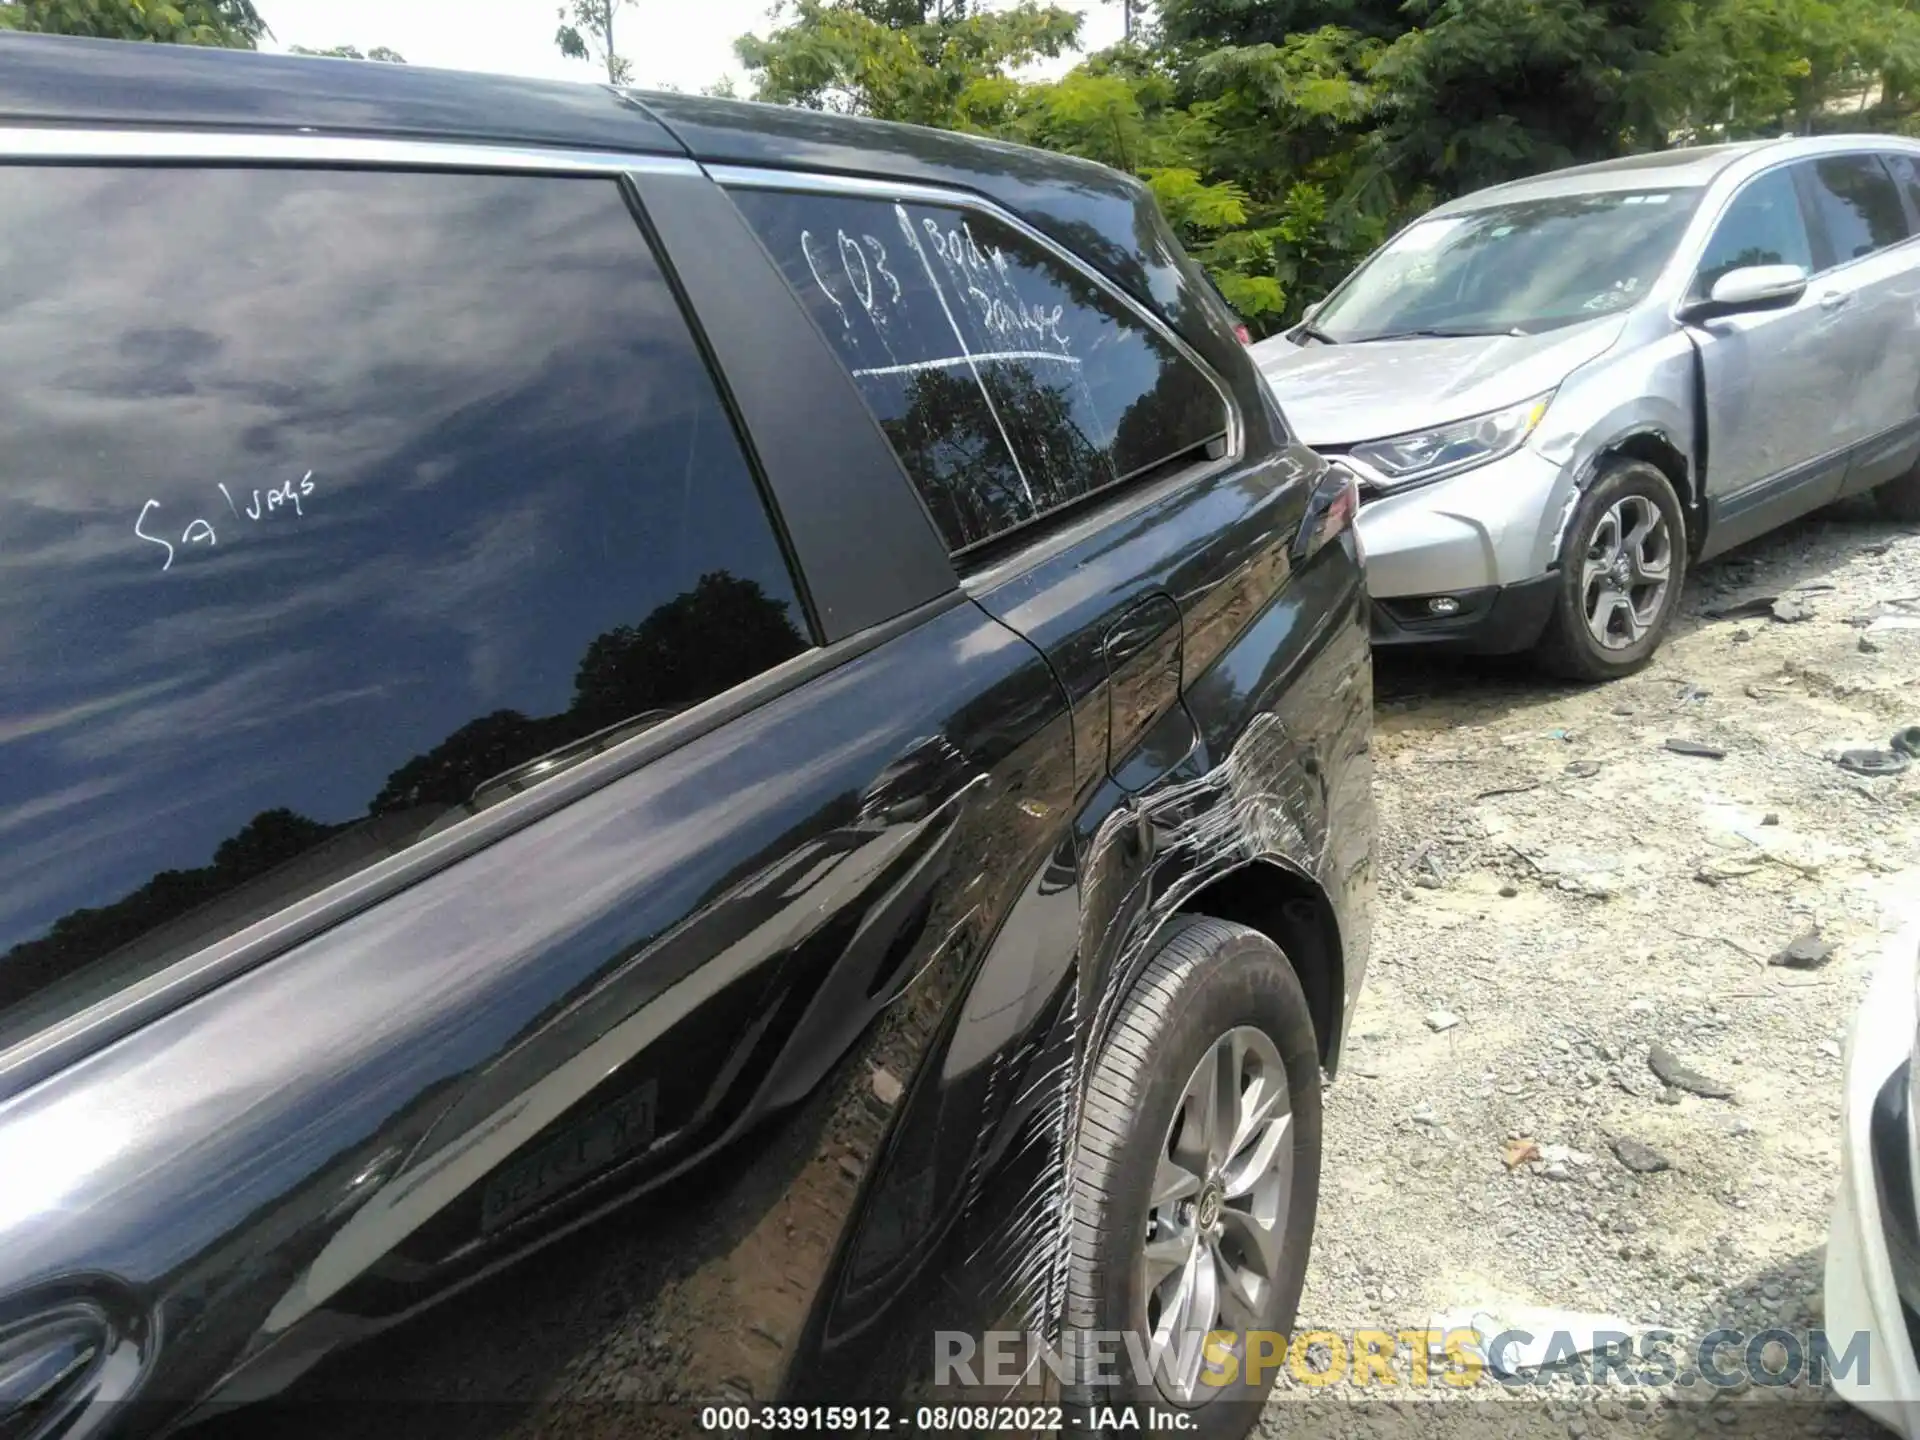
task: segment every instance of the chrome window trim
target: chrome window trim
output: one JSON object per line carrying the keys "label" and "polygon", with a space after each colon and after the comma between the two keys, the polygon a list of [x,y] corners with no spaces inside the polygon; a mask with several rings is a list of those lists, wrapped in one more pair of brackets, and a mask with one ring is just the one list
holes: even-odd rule
{"label": "chrome window trim", "polygon": [[0,126],[0,162],[185,162],[430,170],[434,169],[617,176],[629,173],[699,174],[699,166],[689,158],[654,153],[586,151],[481,141],[413,140],[343,136],[310,132],[212,131],[182,129],[60,128]]}
{"label": "chrome window trim", "polygon": [[[712,164],[705,172],[724,189],[780,190],[933,204],[975,211],[1005,225],[1087,279],[1169,344],[1201,373],[1219,397],[1226,414],[1227,450],[1218,461],[1208,461],[1208,469],[1230,465],[1244,457],[1244,421],[1232,392],[1214,368],[1152,310],[1072,252],[1002,206],[974,192],[945,186],[816,172]],[[1096,491],[1088,499],[1130,489],[1134,481],[1122,481],[1109,490]]]}

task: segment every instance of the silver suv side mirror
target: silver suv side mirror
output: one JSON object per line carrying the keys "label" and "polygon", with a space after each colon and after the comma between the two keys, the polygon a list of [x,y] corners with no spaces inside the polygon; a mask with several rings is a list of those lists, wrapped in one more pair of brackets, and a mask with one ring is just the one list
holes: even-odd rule
{"label": "silver suv side mirror", "polygon": [[1807,289],[1808,275],[1802,266],[1781,264],[1740,267],[1725,273],[1714,284],[1708,297],[1689,302],[1682,310],[1682,319],[1696,321],[1734,314],[1785,308],[1797,302]]}

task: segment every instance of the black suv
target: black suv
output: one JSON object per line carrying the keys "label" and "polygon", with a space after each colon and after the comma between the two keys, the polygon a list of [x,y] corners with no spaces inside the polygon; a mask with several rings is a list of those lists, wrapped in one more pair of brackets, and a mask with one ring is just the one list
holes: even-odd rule
{"label": "black suv", "polygon": [[[1138,183],[1091,164],[950,135],[741,103],[323,61],[13,36],[0,42],[0,1414],[7,1436],[84,1436],[313,1417],[321,1434],[361,1434],[373,1403],[409,1406],[408,1431],[631,1434],[779,1420],[795,1428],[1001,1428],[953,1405],[983,1397],[1176,1404],[1220,1434],[1253,1418],[1190,1337],[1289,1326],[1316,1210],[1320,1098],[1364,971],[1372,821],[1364,586],[1348,481],[1292,440],[1223,310]],[[1106,1332],[1158,1337],[1147,1373],[1096,1373],[1069,1341]]]}

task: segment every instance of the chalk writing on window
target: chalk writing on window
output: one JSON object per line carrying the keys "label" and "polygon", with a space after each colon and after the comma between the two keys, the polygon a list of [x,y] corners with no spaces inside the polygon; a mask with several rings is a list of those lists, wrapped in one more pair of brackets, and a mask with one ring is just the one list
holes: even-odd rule
{"label": "chalk writing on window", "polygon": [[[253,487],[247,500],[238,503],[225,482],[215,482],[233,521],[220,517],[222,524],[228,524],[230,540],[235,529],[258,523],[284,509],[294,516],[305,517],[304,502],[315,494],[314,471],[308,470],[298,481],[290,480],[264,490]],[[165,552],[160,568],[164,572],[172,569],[178,552],[198,547],[213,549],[219,545],[219,530],[205,515],[193,515],[179,533],[178,543],[165,537],[173,532],[162,501],[148,497],[133,525],[133,535]]]}

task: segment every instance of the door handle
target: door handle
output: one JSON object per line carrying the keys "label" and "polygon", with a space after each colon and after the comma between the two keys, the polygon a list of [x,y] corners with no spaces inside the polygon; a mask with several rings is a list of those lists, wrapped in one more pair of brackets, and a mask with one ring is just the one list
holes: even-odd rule
{"label": "door handle", "polygon": [[1829,291],[1820,296],[1819,303],[1821,310],[1830,312],[1837,311],[1845,307],[1852,300],[1852,292]]}

